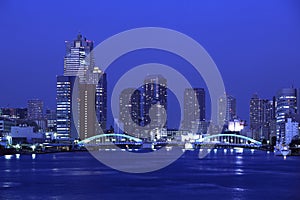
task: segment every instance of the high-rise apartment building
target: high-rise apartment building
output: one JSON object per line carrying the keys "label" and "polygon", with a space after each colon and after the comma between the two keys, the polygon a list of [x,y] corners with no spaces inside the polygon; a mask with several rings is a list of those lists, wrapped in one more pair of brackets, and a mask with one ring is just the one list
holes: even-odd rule
{"label": "high-rise apartment building", "polygon": [[[106,130],[107,128],[107,82],[106,73],[101,72],[103,71],[98,71],[100,77],[99,78],[98,76],[99,80],[96,86],[96,99],[95,104],[96,114],[99,125],[102,129],[102,130]],[[94,72],[95,74],[95,69]]]}
{"label": "high-rise apartment building", "polygon": [[259,98],[257,94],[254,94],[250,101],[250,128],[252,132],[252,138],[256,139],[257,140],[265,139],[269,140],[273,130],[272,131],[272,126],[273,122],[275,119],[275,103],[273,100],[263,99]]}
{"label": "high-rise apartment building", "polygon": [[[143,137],[149,137],[150,132],[157,131],[163,128],[167,128],[167,80],[163,76],[159,75],[150,75],[145,78],[143,87],[142,88],[142,121],[141,125],[144,127],[148,127],[149,133],[143,133]],[[153,135],[150,137],[153,139]]]}
{"label": "high-rise apartment building", "polygon": [[43,115],[43,107],[44,105],[42,100],[36,99],[31,99],[33,100],[28,100],[27,107],[27,118],[30,120],[42,120],[44,116]]}
{"label": "high-rise apartment building", "polygon": [[237,117],[236,108],[236,98],[233,97],[233,96],[225,94],[225,95],[219,98],[218,105],[218,125],[221,126],[228,125],[228,122],[231,121]]}
{"label": "high-rise apartment building", "polygon": [[196,133],[201,133],[206,132],[205,125],[206,112],[205,105],[205,90],[202,88],[186,88],[184,92],[184,117],[183,121],[182,128],[186,130],[189,130]]}
{"label": "high-rise apartment building", "polygon": [[125,88],[121,93],[119,99],[119,119],[122,123],[125,134],[126,133],[130,135],[137,136],[139,135],[139,128],[141,121],[141,91],[134,88]]}
{"label": "high-rise apartment building", "polygon": [[143,98],[142,102],[143,104],[143,126],[145,126],[149,124],[151,124],[151,128],[155,129],[156,128],[166,128],[167,126],[167,122],[166,118],[167,114],[167,81],[163,76],[159,75],[150,75],[145,78],[143,88]]}

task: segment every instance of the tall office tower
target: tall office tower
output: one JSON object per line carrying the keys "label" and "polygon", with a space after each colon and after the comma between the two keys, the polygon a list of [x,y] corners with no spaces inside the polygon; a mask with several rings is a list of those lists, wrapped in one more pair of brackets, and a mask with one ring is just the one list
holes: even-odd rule
{"label": "tall office tower", "polygon": [[[88,40],[79,34],[74,41],[66,41],[66,54],[64,60],[64,77],[72,77],[69,79],[71,94],[70,99],[70,105],[73,109],[70,110],[71,115],[65,119],[64,125],[68,124],[67,132],[62,135],[64,139],[68,135],[67,137],[84,139],[100,133],[98,128],[99,124],[103,131],[105,131],[107,118],[107,87],[106,74],[97,67],[95,66],[95,62],[92,50],[93,50],[93,42]],[[76,103],[72,101],[76,99]],[[62,114],[58,112],[57,115]],[[72,98],[73,95],[76,98]],[[65,129],[67,127],[61,127]],[[73,118],[74,116],[78,117]]]}
{"label": "tall office tower", "polygon": [[33,100],[28,100],[27,107],[27,118],[30,120],[42,120],[43,118],[43,101],[38,99],[31,99]]}
{"label": "tall office tower", "polygon": [[276,112],[276,101],[274,96],[272,100],[266,100],[265,105],[265,117],[266,121],[270,121],[275,119],[276,115],[275,110]]}
{"label": "tall office tower", "polygon": [[277,141],[277,145],[289,145],[287,144],[286,143],[286,125],[287,119],[298,114],[299,110],[297,110],[297,104],[299,104],[299,100],[297,101],[297,95],[299,99],[299,91],[300,90],[293,88],[286,88],[282,89],[277,92],[276,101],[277,104],[276,109],[276,127]]}
{"label": "tall office tower", "polygon": [[57,136],[59,139],[78,138],[76,129],[72,114],[72,94],[73,90],[72,89],[75,82],[76,78],[75,76],[57,76],[57,95],[56,99],[57,105],[56,112]]}
{"label": "tall office tower", "polygon": [[167,112],[167,81],[163,76],[159,75],[150,75],[145,78],[143,88],[143,98],[142,102],[143,106],[142,105],[143,112],[142,110],[143,116],[143,126],[147,126],[147,125],[151,124],[150,129],[151,130],[162,128],[166,128],[167,126],[167,118],[166,120]]}
{"label": "tall office tower", "polygon": [[265,139],[269,140],[272,130],[271,131],[272,126],[272,122],[275,118],[275,103],[273,100],[261,99],[259,98],[257,94],[254,94],[250,101],[250,128],[252,132],[252,138],[256,139],[257,140]]}
{"label": "tall office tower", "polygon": [[[78,106],[78,111],[77,109],[78,115],[78,121],[79,119],[77,126],[79,131],[79,135],[80,139],[85,139],[92,136],[96,135],[96,127],[98,126],[97,122],[95,106],[96,92],[96,88],[94,84],[79,84],[78,102],[76,102]],[[74,109],[73,112],[77,112]]]}
{"label": "tall office tower", "polygon": [[276,136],[276,117],[275,113],[276,109],[276,101],[274,96],[273,99],[265,102],[265,119],[263,131],[263,135],[262,133],[263,138],[268,140],[271,141],[271,138]]}
{"label": "tall office tower", "polygon": [[205,90],[202,88],[186,88],[184,92],[184,114],[183,125],[183,129],[189,130],[196,133],[204,133],[205,131],[205,125],[203,128],[203,125],[205,121],[206,114],[205,103]]}
{"label": "tall office tower", "polygon": [[[107,82],[106,73],[101,72],[103,71],[98,71],[98,73],[100,73],[99,81],[97,85],[96,86],[96,100],[95,104],[96,108],[96,114],[99,125],[104,131],[108,128],[106,127],[107,123]],[[94,72],[95,74],[95,71]]]}
{"label": "tall office tower", "polygon": [[218,125],[221,126],[228,125],[228,122],[231,121],[236,118],[236,100],[233,96],[225,94],[225,95],[219,98],[218,107]]}
{"label": "tall office tower", "polygon": [[139,133],[139,128],[141,120],[141,92],[138,90],[134,88],[127,88],[122,91],[119,98],[119,119],[123,126],[124,132],[130,135],[136,136],[140,136]]}
{"label": "tall office tower", "polygon": [[[106,128],[106,110],[107,108],[106,101],[107,97],[106,85],[106,74],[101,71],[98,67],[94,67],[92,71],[88,70],[86,74],[86,78],[84,82],[79,80],[78,86],[74,85],[73,90],[78,88],[78,96],[75,95],[78,100],[75,104],[78,109],[72,111],[78,113],[78,121],[76,125],[79,132],[79,138],[83,139],[91,137],[97,134],[101,134],[106,131],[102,128]],[[98,128],[100,124],[101,132]],[[100,120],[105,120],[105,121],[98,121]],[[103,99],[105,102],[102,102]]]}
{"label": "tall office tower", "polygon": [[64,60],[64,76],[78,76],[83,83],[86,79],[86,74],[89,69],[92,70],[94,66],[94,57],[92,53],[93,47],[93,41],[88,40],[80,34],[79,34],[75,40],[68,41],[64,42],[66,43],[66,54]]}

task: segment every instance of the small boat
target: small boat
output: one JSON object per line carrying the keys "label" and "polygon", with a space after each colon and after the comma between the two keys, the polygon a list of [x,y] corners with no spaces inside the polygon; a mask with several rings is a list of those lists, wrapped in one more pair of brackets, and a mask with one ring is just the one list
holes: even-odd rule
{"label": "small boat", "polygon": [[187,141],[184,145],[184,149],[187,150],[194,150],[194,147],[192,143],[188,142]]}
{"label": "small boat", "polygon": [[288,146],[283,146],[280,150],[281,154],[284,156],[290,155],[291,153],[291,151]]}
{"label": "small boat", "polygon": [[275,148],[274,152],[276,156],[282,156],[287,157],[285,156],[291,155],[291,151],[288,146],[284,145],[283,146]]}

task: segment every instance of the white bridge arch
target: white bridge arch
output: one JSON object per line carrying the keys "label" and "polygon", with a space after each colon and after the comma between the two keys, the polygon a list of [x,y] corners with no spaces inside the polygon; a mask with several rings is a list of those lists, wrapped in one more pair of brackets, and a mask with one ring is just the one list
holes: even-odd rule
{"label": "white bridge arch", "polygon": [[78,144],[83,144],[90,143],[91,141],[103,138],[114,137],[120,138],[124,138],[128,139],[137,143],[141,143],[143,141],[140,139],[129,135],[123,134],[107,133],[109,134],[101,134],[90,137],[78,142]]}
{"label": "white bridge arch", "polygon": [[[211,142],[213,138],[214,139],[216,139],[213,141],[217,142],[226,143],[234,143],[235,140],[237,144],[238,143],[248,143],[249,140],[251,144],[252,143],[256,145],[262,145],[262,143],[261,142],[248,137],[242,135],[230,134],[215,134],[217,135],[212,135],[201,138],[195,141],[200,143]],[[236,139],[240,139],[239,141]],[[232,140],[234,141],[229,141]]]}

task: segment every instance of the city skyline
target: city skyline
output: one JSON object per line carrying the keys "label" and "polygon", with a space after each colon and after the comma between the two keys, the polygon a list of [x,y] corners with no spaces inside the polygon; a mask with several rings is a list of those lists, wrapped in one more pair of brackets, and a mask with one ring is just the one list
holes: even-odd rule
{"label": "city skyline", "polygon": [[[93,80],[95,78],[93,74],[101,74],[100,79],[95,91],[102,91],[96,93],[96,97],[99,98],[96,103],[97,109],[96,114],[100,124],[104,131],[106,130],[106,126],[114,126],[114,120],[110,112],[112,111],[108,111],[109,117],[107,115],[107,93],[111,93],[111,91],[107,91],[107,82],[106,73],[103,73],[100,68],[95,66],[95,61],[93,56],[92,51],[94,47],[94,41],[86,39],[86,37],[79,32],[75,38],[76,39],[69,40],[65,40],[66,53],[63,60],[64,65],[63,70],[63,75],[69,77],[69,85],[76,84],[75,82],[76,76],[79,77],[79,81],[86,83]],[[220,110],[221,101],[218,102],[218,124],[228,124],[229,121],[235,119],[233,118],[249,121],[249,127],[252,131],[256,129],[251,126],[251,100],[249,104],[250,108],[247,117],[243,118],[237,111],[237,108],[239,104],[238,98],[230,94],[226,93],[227,100],[223,102],[228,104],[227,106],[223,105],[223,109]],[[11,106],[0,106],[3,108],[25,108],[24,106],[16,107]],[[170,120],[172,126],[167,128],[180,128],[173,125],[176,124],[175,123]],[[210,111],[208,117],[205,111],[204,118],[209,121]],[[204,104],[207,104],[208,99],[204,98]],[[32,98],[31,97],[32,101],[39,100],[38,98]],[[231,106],[232,98],[234,102],[232,109]],[[260,138],[256,135],[252,136],[257,139]],[[223,112],[226,113],[225,116],[221,116]],[[49,106],[46,105],[47,110],[49,110]],[[219,100],[225,97],[220,96]],[[87,60],[86,55],[90,55]],[[56,80],[58,81],[60,77],[56,75],[58,79]],[[205,92],[206,87],[202,88]],[[201,114],[201,118],[203,118],[203,113]],[[102,112],[98,112],[99,110],[103,110]],[[100,95],[101,92],[105,95]],[[271,97],[267,97],[269,98],[264,99],[271,99]],[[149,75],[149,77],[156,75]],[[290,87],[293,88],[294,84]],[[281,89],[277,89],[278,92]],[[170,101],[168,102],[173,102],[174,100]],[[145,108],[141,110],[145,111]],[[182,124],[182,121],[178,122]],[[253,93],[256,95],[258,93]],[[146,118],[144,116],[144,121]],[[220,118],[225,118],[221,120]],[[71,80],[73,76],[73,80]],[[145,107],[145,105],[141,106]],[[231,107],[228,109],[227,107]],[[70,116],[67,118],[71,118]],[[275,95],[271,96],[274,97]]]}
{"label": "city skyline", "polygon": [[262,1],[244,0],[192,1],[176,0],[129,1],[113,0],[109,1],[87,0],[42,1],[36,0],[19,1],[0,0],[1,69],[0,88],[0,199],[122,199],[126,200],[141,199],[288,199],[299,199],[300,165],[300,0],[266,0]]}
{"label": "city skyline", "polygon": [[[233,122],[235,119],[247,122],[246,126],[248,126],[250,130],[260,130],[262,135],[265,135],[264,131],[270,131],[261,129],[265,126],[270,126],[270,124],[266,125],[270,120],[276,119],[276,107],[275,105],[278,100],[276,98],[277,93],[284,91],[300,91],[300,88],[289,87],[291,88],[281,88],[277,90],[276,94],[268,98],[260,98],[256,92],[249,100],[248,112],[249,121],[239,117],[238,113],[236,111],[236,99],[234,96],[227,94],[219,98],[218,107],[218,119],[217,124],[221,126],[221,124],[228,126],[228,122]],[[47,116],[52,116],[50,112],[57,111],[57,107],[52,110],[48,107],[44,107],[44,100],[36,98],[26,100],[27,106],[14,107],[12,106],[0,106],[0,115],[15,119],[42,120],[47,120]],[[200,121],[206,122],[210,122],[205,113],[206,107],[205,103],[207,100],[205,96],[205,90],[202,88],[186,88],[183,96],[194,93],[197,95],[198,104],[194,106],[196,109],[194,115],[199,115]],[[72,95],[72,89],[71,85],[75,84],[76,76],[67,76],[57,75],[57,95],[67,92],[69,97],[66,100],[64,94],[61,103],[57,100],[57,105],[58,107],[65,106],[60,104],[65,104],[64,101],[70,100]],[[95,91],[95,98],[102,98],[96,101],[95,110],[107,110],[107,107],[102,105],[106,100],[104,101],[103,96],[98,94],[104,92],[100,89],[98,84]],[[105,127],[114,126],[115,121],[111,124],[107,124],[107,118],[105,114],[103,115],[96,111],[96,116],[99,121],[99,125],[106,130]],[[138,92],[140,96],[142,92],[138,89],[132,88],[128,88],[120,93],[120,99],[124,91],[127,99],[129,94],[134,94],[131,98],[135,99],[135,93]],[[145,122],[141,121],[145,113],[141,112],[145,109],[138,108],[140,113],[133,121],[142,126]],[[61,118],[65,120],[71,118],[71,105],[65,109],[70,110],[69,115],[63,115]],[[30,110],[36,111],[35,115],[40,115],[37,117],[31,117]],[[106,80],[106,74],[104,73],[100,80],[100,85],[103,85],[102,79]],[[300,101],[297,100],[297,104],[295,107],[297,114],[300,112],[297,108],[299,107]],[[142,98],[139,99],[140,104],[139,107],[145,106]],[[187,105],[185,102],[182,111],[185,115]],[[179,122],[185,127],[186,120],[183,117],[183,121]],[[199,99],[199,89],[204,95]],[[295,93],[295,98],[299,96],[298,92]],[[101,92],[97,94],[96,90],[100,90]],[[258,139],[257,135],[252,137]],[[153,77],[158,75],[148,75]],[[184,97],[183,102],[187,101]],[[123,105],[120,104],[120,110]],[[58,114],[57,116],[58,120],[60,118]],[[167,127],[172,129],[175,127]],[[119,118],[114,118],[112,121]],[[167,106],[167,99],[165,103]],[[204,106],[202,104],[204,99]],[[194,91],[192,93],[188,91]],[[56,99],[59,99],[58,95]],[[120,111],[119,115],[122,115]]]}
{"label": "city skyline", "polygon": [[[1,37],[10,39],[3,41],[8,48],[0,57],[3,61],[3,69],[5,73],[16,75],[2,77],[0,84],[4,91],[14,91],[10,94],[3,96],[0,106],[5,108],[8,104],[12,107],[24,107],[28,99],[36,98],[43,99],[47,108],[55,108],[55,75],[63,73],[64,40],[73,38],[79,31],[94,41],[95,46],[108,37],[121,31],[142,26],[158,26],[170,28],[180,31],[190,36],[203,45],[216,63],[222,75],[228,93],[237,98],[237,111],[241,118],[248,120],[248,112],[249,100],[253,93],[257,93],[263,98],[270,98],[279,88],[286,88],[292,85],[299,86],[300,81],[297,77],[297,73],[300,62],[298,56],[300,40],[298,36],[300,32],[297,8],[298,3],[292,0],[287,3],[268,1],[261,2],[257,8],[255,3],[234,1],[235,7],[231,7],[231,3],[218,5],[212,2],[176,3],[167,1],[161,2],[159,8],[153,3],[143,4],[136,2],[137,9],[133,13],[131,9],[125,10],[131,5],[120,2],[116,8],[128,23],[117,23],[118,19],[113,13],[104,10],[112,9],[112,5],[100,3],[87,12],[87,17],[77,15],[65,16],[64,11],[76,5],[61,2],[57,7],[56,18],[52,19],[48,18],[50,10],[44,8],[53,6],[46,4],[42,7],[34,1],[16,3],[4,1],[3,5],[7,10],[1,14],[4,18],[8,19],[8,23],[1,23],[3,29]],[[113,67],[117,67],[122,72],[135,65],[143,62],[164,60],[165,63],[179,69],[191,67],[169,55],[158,56],[153,52],[148,58],[145,54],[139,59],[133,56],[125,57],[116,62]],[[203,83],[196,77],[189,75],[194,87],[205,87]],[[111,90],[118,75],[108,81],[108,89]],[[284,69],[289,75],[289,79],[282,79],[280,69]],[[24,20],[32,22],[33,26],[23,28]],[[11,9],[15,10],[21,15],[27,13],[28,15],[18,18]],[[23,77],[28,77],[22,83],[22,87],[18,87]],[[109,23],[103,19],[110,19],[117,24]],[[137,19],[139,15],[143,18],[143,23]],[[163,20],[158,20],[166,11]],[[13,55],[18,55],[19,59],[13,59]],[[92,18],[91,22],[86,22],[88,17]],[[17,98],[18,95],[23,95],[24,99]],[[37,11],[40,18],[34,17]],[[272,74],[269,79],[265,74]],[[264,12],[269,10],[272,6],[272,12]],[[192,73],[188,70],[185,75]],[[61,31],[48,31],[52,29]],[[98,12],[99,8],[104,12]],[[26,40],[22,38],[34,38]],[[171,9],[166,10],[171,5]]]}

